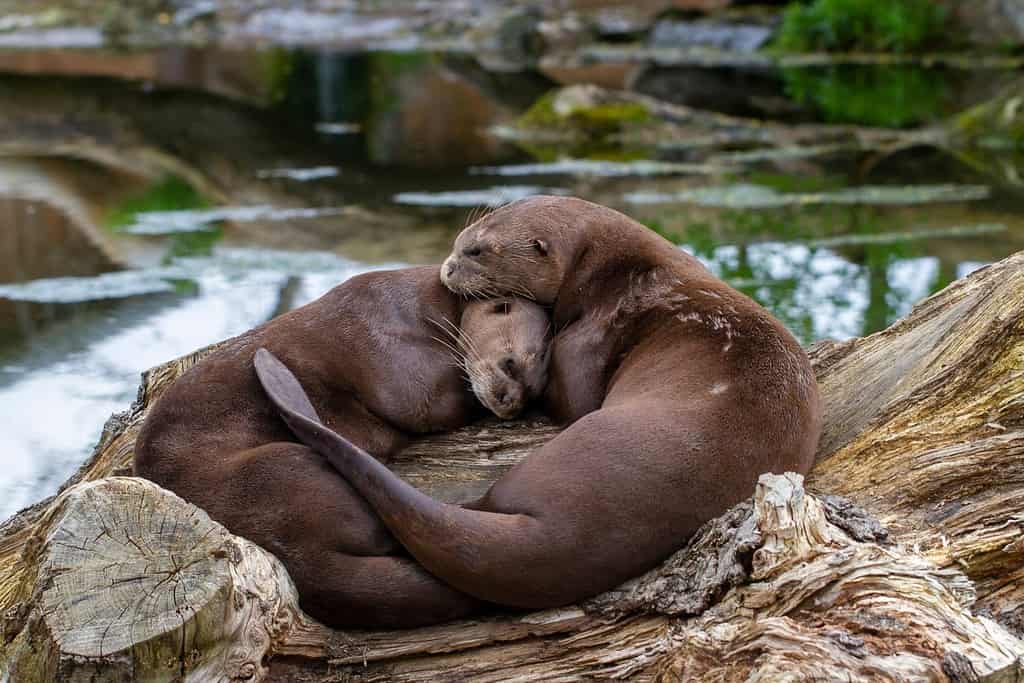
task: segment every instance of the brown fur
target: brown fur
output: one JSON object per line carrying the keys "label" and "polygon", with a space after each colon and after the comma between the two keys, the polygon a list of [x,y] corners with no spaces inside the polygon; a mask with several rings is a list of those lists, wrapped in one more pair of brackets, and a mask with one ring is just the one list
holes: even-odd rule
{"label": "brown fur", "polygon": [[[553,306],[554,339],[547,397],[551,412],[572,425],[501,478],[472,510],[442,505],[401,481],[342,437],[294,410],[297,383],[269,357],[259,359],[261,377],[277,378],[264,384],[299,438],[323,453],[367,500],[410,554],[437,577],[480,599],[513,606],[539,608],[563,605],[595,594],[653,567],[681,545],[699,526],[750,495],[761,472],[807,471],[812,463],[821,421],[818,393],[808,359],[794,338],[763,308],[711,275],[697,260],[619,212],[577,199],[538,196],[501,208],[462,231],[442,272],[446,284],[457,292],[479,296],[515,292]],[[275,389],[292,381],[289,392]]]}
{"label": "brown fur", "polygon": [[548,317],[540,307],[517,299],[465,303],[438,283],[436,266],[366,274],[350,279],[316,301],[242,335],[200,362],[172,385],[148,415],[136,444],[135,471],[205,509],[213,519],[275,553],[286,565],[299,590],[303,607],[318,619],[335,626],[400,627],[462,616],[479,603],[434,579],[406,555],[362,498],[317,454],[295,440],[268,401],[253,372],[252,357],[258,347],[267,347],[288,361],[308,387],[312,405],[332,428],[342,431],[375,457],[384,458],[398,450],[412,433],[448,430],[464,425],[481,411],[461,374],[465,368],[479,397],[507,417],[516,413],[544,387]]}

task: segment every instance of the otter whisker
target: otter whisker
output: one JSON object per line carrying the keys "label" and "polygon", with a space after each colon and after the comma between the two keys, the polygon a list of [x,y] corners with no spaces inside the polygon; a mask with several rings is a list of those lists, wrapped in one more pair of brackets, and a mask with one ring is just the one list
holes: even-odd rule
{"label": "otter whisker", "polygon": [[474,223],[476,219],[476,215],[481,205],[477,204],[470,208],[470,211],[467,213],[463,229]]}
{"label": "otter whisker", "polygon": [[450,336],[462,355],[465,357],[470,357],[474,359],[481,359],[482,355],[473,339],[453,323],[445,317],[444,322],[449,326],[443,330]]}
{"label": "otter whisker", "polygon": [[447,340],[436,337],[431,337],[436,341],[452,351],[453,353],[461,356],[464,352],[462,346],[461,339],[462,331],[445,317],[443,317],[443,323],[435,320],[427,319],[449,338]]}
{"label": "otter whisker", "polygon": [[430,338],[437,342],[449,350],[453,355],[457,356],[461,356],[462,354],[458,348],[447,341],[437,337],[432,337]]}
{"label": "otter whisker", "polygon": [[470,356],[475,359],[481,359],[482,355],[475,341],[470,337],[460,330],[459,333],[458,343],[467,353],[466,355]]}
{"label": "otter whisker", "polygon": [[518,296],[531,300],[535,300],[536,298],[534,294],[524,285],[513,281],[511,281],[502,284],[504,290]]}
{"label": "otter whisker", "polygon": [[449,326],[454,329],[458,329],[455,325],[448,320],[446,316],[442,316],[440,320],[434,319],[430,317],[426,318],[428,322],[436,327],[441,331],[450,336],[453,336],[449,330]]}
{"label": "otter whisker", "polygon": [[459,341],[459,337],[462,333],[461,329],[446,317],[442,316],[443,323],[434,322],[436,325],[456,343]]}

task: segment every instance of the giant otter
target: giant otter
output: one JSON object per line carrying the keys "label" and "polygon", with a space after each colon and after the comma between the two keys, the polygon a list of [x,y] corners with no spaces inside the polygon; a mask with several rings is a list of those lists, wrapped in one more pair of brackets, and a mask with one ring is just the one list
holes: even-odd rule
{"label": "giant otter", "polygon": [[469,296],[500,296],[514,291],[552,306],[555,330],[547,395],[550,412],[571,426],[501,477],[472,510],[441,504],[411,487],[304,409],[302,386],[269,351],[255,355],[258,376],[298,438],[323,453],[369,503],[410,554],[436,577],[477,598],[509,606],[541,608],[563,605],[602,592],[656,565],[679,547],[701,525],[750,495],[761,472],[808,471],[813,461],[821,422],[818,392],[808,359],[793,336],[762,307],[713,276],[692,256],[619,212],[578,199],[540,196],[510,204],[475,222],[460,233],[440,275],[451,290]]}
{"label": "giant otter", "polygon": [[[283,561],[297,586],[303,608],[321,621],[336,626],[405,627],[458,617],[471,611],[479,602],[441,583],[408,558],[362,497],[319,455],[295,441],[260,388],[251,363],[256,348],[267,347],[288,361],[309,388],[311,401],[328,424],[377,457],[387,457],[403,445],[410,434],[454,429],[467,423],[480,410],[472,394],[500,417],[511,417],[541,391],[545,382],[549,321],[543,308],[517,298],[467,302],[441,286],[435,266],[365,274],[348,280],[313,303],[283,315],[230,341],[176,380],[149,413],[136,442],[135,471],[196,504],[233,532],[264,546]],[[471,379],[471,393],[462,372]]]}

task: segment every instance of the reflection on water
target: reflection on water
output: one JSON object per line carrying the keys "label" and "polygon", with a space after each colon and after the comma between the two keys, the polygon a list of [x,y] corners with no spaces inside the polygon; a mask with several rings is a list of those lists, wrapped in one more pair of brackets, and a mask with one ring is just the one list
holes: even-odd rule
{"label": "reflection on water", "polygon": [[[775,312],[803,342],[868,334],[906,314],[913,304],[967,272],[1024,247],[1021,201],[992,178],[928,158],[877,165],[865,173],[858,158],[835,156],[824,164],[798,153],[768,161],[741,147],[711,163],[683,151],[686,139],[659,141],[654,149],[615,158],[539,158],[485,133],[521,114],[545,89],[542,77],[529,73],[489,73],[469,61],[424,55],[269,52],[246,73],[266,76],[259,92],[277,105],[266,110],[187,92],[145,92],[115,83],[62,81],[58,89],[33,79],[0,81],[0,468],[0,518],[54,490],[88,455],[107,415],[125,408],[134,398],[140,371],[256,325],[312,299],[357,272],[404,263],[438,263],[472,211],[540,192],[577,195],[621,209],[701,258],[712,270]],[[232,70],[247,65],[235,55]]]}
{"label": "reflection on water", "polygon": [[944,114],[949,114],[950,81],[955,77],[954,73],[925,69],[914,66],[895,66],[885,69],[851,65],[813,68],[786,68],[783,73],[787,92],[796,102],[815,108],[827,122],[848,123],[897,128],[936,121]]}
{"label": "reflection on water", "polygon": [[969,201],[987,198],[990,189],[983,186],[937,185],[892,187],[865,186],[854,188],[846,188],[830,192],[780,192],[769,187],[749,184],[738,184],[733,186],[689,188],[674,193],[654,192],[632,192],[624,198],[632,204],[694,204],[703,206],[738,209],[764,209],[795,205],[840,204],[852,205],[871,204],[893,205],[908,204],[924,204],[952,201]]}

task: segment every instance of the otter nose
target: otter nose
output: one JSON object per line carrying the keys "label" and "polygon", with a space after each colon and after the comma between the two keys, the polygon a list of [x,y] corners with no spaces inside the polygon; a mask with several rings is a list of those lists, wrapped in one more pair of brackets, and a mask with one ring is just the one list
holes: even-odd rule
{"label": "otter nose", "polygon": [[446,272],[448,276],[453,275],[457,267],[454,261],[449,260],[446,266]]}

